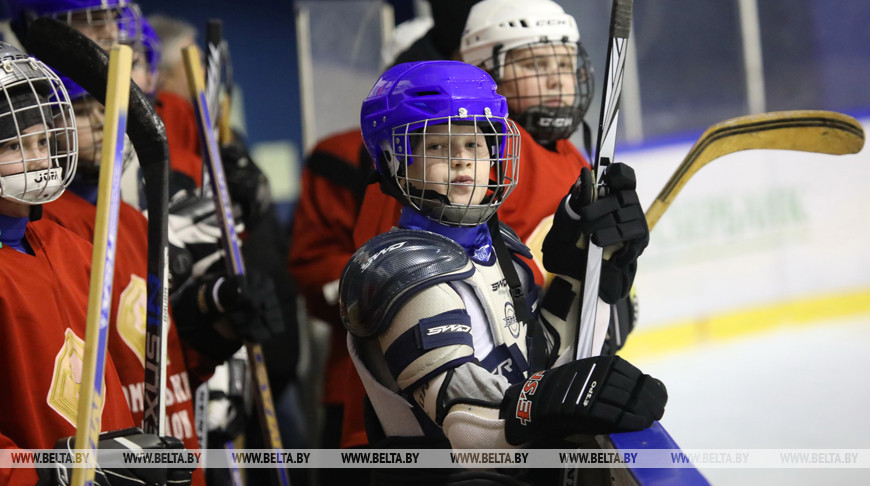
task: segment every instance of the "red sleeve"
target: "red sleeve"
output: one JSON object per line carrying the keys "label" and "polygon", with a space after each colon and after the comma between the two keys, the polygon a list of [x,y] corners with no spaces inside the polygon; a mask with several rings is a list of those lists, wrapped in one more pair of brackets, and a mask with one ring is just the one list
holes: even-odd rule
{"label": "red sleeve", "polygon": [[192,104],[184,98],[171,93],[162,91],[157,94],[156,111],[164,123],[166,130],[170,159],[170,164],[172,169],[190,176],[196,183],[198,187],[202,185],[202,173],[201,146],[196,117]]}
{"label": "red sleeve", "polygon": [[[11,486],[32,486],[37,483],[38,477],[35,468],[25,467],[18,467],[16,468],[0,468],[0,484]],[[7,451],[21,448],[11,439],[0,431],[0,449]]]}
{"label": "red sleeve", "polygon": [[310,311],[318,317],[340,326],[335,305],[328,306],[323,295],[323,288],[325,284],[338,280],[344,267],[354,253],[353,230],[359,212],[361,193],[365,190],[370,162],[363,160],[364,148],[359,130],[355,129],[325,139],[316,146],[307,160],[302,177],[302,191],[295,211],[289,257],[289,270],[307,301]]}

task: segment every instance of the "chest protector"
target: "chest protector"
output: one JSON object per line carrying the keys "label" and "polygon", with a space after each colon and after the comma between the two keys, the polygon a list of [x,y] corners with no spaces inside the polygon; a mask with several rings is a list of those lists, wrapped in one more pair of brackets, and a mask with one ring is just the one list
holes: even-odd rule
{"label": "chest protector", "polygon": [[[348,343],[351,356],[366,388],[367,393],[387,436],[424,435],[419,414],[414,411],[407,394],[438,373],[474,360],[490,373],[504,377],[511,384],[527,378],[529,366],[527,336],[529,323],[517,318],[516,300],[498,262],[486,265],[472,261],[461,246],[442,235],[418,230],[397,229],[372,239],[356,253],[345,269],[341,282],[340,303],[343,319],[349,332]],[[510,254],[529,252],[512,232],[504,226],[501,235]],[[511,259],[508,264],[517,264],[522,286],[527,289],[534,286],[531,274],[527,267]],[[378,344],[376,336],[386,337],[390,344],[384,352]],[[431,302],[430,295],[450,295],[449,299]],[[532,314],[528,308],[522,315]]]}

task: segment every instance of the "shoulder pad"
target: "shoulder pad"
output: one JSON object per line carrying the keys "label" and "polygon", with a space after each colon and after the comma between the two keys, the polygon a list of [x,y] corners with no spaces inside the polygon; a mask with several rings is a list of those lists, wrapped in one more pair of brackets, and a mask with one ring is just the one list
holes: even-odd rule
{"label": "shoulder pad", "polygon": [[529,249],[522,241],[512,228],[502,222],[499,222],[499,228],[501,236],[507,248],[512,252],[530,259],[533,257]]}
{"label": "shoulder pad", "polygon": [[454,241],[439,234],[420,230],[397,229],[374,237],[360,248],[345,267],[341,277],[339,306],[344,325],[351,334],[359,338],[369,337],[383,331],[406,299],[414,295],[417,290],[444,282],[469,278],[474,272],[474,268],[464,249]]}

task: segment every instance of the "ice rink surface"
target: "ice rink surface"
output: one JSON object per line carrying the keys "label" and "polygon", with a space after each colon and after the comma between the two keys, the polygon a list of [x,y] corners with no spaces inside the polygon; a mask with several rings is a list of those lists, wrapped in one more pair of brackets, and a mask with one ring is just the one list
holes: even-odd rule
{"label": "ice rink surface", "polygon": [[[645,372],[662,379],[668,388],[669,402],[662,423],[683,449],[870,449],[870,380],[867,375],[870,370],[870,314],[855,317],[796,325],[787,325],[761,333],[743,335],[736,339],[715,341],[659,356],[638,357],[634,362]],[[712,485],[849,485],[870,484],[870,469],[744,469],[700,468]]]}

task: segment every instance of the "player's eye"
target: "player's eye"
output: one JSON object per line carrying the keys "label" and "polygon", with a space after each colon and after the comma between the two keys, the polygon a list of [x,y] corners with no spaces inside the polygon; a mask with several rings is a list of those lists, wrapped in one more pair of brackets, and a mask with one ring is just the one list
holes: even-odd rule
{"label": "player's eye", "polygon": [[20,151],[20,144],[17,142],[8,142],[4,145],[2,150],[10,152],[16,152]]}

